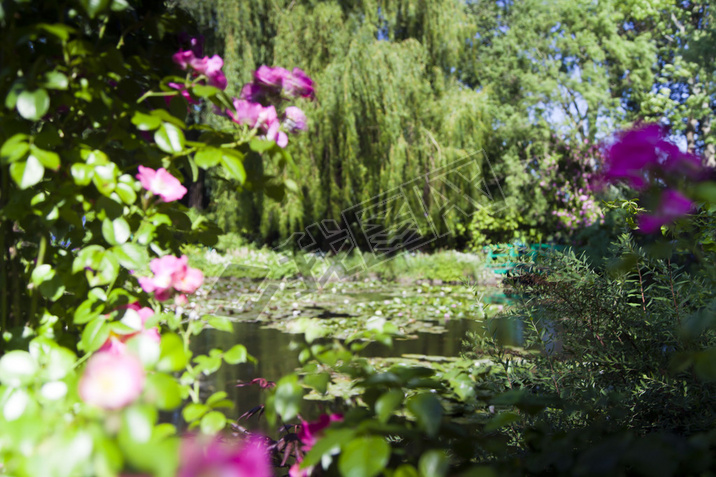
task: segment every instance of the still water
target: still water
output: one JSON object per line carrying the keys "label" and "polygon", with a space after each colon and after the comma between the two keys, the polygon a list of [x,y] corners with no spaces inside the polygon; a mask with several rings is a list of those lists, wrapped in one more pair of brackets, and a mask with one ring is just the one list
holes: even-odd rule
{"label": "still water", "polygon": [[[409,290],[409,295],[394,287],[388,293],[374,293],[367,297],[364,290],[344,290],[338,301],[336,296],[318,303],[312,302],[310,308],[322,310],[318,317],[352,315],[351,320],[364,320],[368,317],[355,311],[369,309],[375,314],[377,308],[389,308],[386,318],[399,312],[404,320],[412,314],[418,317],[419,327],[413,327],[407,339],[394,339],[391,347],[371,342],[359,355],[365,357],[400,357],[410,355],[444,357],[457,357],[464,350],[463,342],[468,332],[480,332],[484,325],[483,316],[477,316],[476,309],[472,304],[475,300],[464,293],[458,285],[453,290],[447,286],[432,290]],[[237,383],[262,378],[274,382],[299,368],[298,351],[291,349],[291,343],[297,336],[275,328],[276,321],[259,320],[254,314],[248,322],[236,315],[233,333],[214,330],[206,330],[196,337],[192,346],[196,352],[204,353],[213,348],[228,349],[240,342],[259,362],[234,365],[224,364],[219,371],[202,383],[202,397],[206,399],[212,392],[225,391],[236,407],[226,413],[228,417],[237,417],[262,403],[266,394],[257,385],[237,387]],[[323,403],[312,401],[304,406],[306,419],[314,417],[322,411]],[[267,431],[264,418],[260,424],[255,416],[249,421],[240,422],[245,427]],[[486,303],[498,303],[503,301],[499,293],[482,295],[481,300]],[[282,319],[290,322],[293,318],[289,314]],[[290,310],[290,305],[278,306]],[[402,295],[402,301],[394,299]],[[354,303],[361,303],[357,309]]]}

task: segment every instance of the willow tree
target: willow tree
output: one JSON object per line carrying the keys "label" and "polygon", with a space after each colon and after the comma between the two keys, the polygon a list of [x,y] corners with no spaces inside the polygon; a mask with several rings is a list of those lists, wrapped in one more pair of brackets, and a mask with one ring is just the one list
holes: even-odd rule
{"label": "willow tree", "polygon": [[[215,0],[201,13],[207,23],[214,22],[223,48],[230,85],[248,81],[253,70],[261,64],[303,68],[317,83],[316,102],[303,104],[309,119],[309,134],[292,142],[289,148],[297,166],[297,192],[279,203],[226,188],[215,189],[216,214],[228,229],[248,231],[257,239],[277,242],[315,222],[331,219],[341,223],[343,211],[380,195],[482,149],[489,123],[486,119],[482,95],[462,85],[454,76],[471,28],[462,2],[451,0],[411,0],[379,2],[257,0],[252,2]],[[482,198],[479,182],[464,181],[459,189],[425,187],[423,195],[406,198],[417,211],[422,206],[430,218],[442,214],[447,200],[465,212]],[[462,233],[470,220],[453,209],[451,221],[431,221]],[[379,219],[385,227],[397,220],[401,212],[397,203],[383,206]],[[421,215],[419,228],[428,227],[428,220]]]}

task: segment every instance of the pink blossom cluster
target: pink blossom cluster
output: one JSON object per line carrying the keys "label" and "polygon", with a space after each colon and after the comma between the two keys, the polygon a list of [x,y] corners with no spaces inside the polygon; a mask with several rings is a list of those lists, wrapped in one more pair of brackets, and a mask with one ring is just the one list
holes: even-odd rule
{"label": "pink blossom cluster", "polygon": [[102,346],[98,351],[101,352],[105,351],[116,354],[122,354],[127,351],[127,347],[126,343],[131,339],[137,337],[145,338],[157,344],[160,344],[160,338],[159,329],[155,327],[148,329],[145,326],[148,319],[154,315],[154,310],[148,307],[142,307],[136,302],[124,307],[137,313],[131,315],[127,313],[121,322],[130,328],[137,331],[126,334],[119,335],[111,332],[110,335]]}
{"label": "pink blossom cluster", "polygon": [[209,85],[214,86],[223,90],[227,87],[227,80],[222,70],[224,63],[222,58],[218,55],[213,55],[212,57],[202,56],[202,50],[203,40],[194,38],[190,40],[192,47],[188,50],[181,49],[172,56],[172,60],[183,70],[190,69],[196,75],[202,75],[206,77]]}
{"label": "pink blossom cluster", "polygon": [[273,473],[270,462],[266,442],[261,437],[252,437],[243,442],[237,443],[224,442],[217,437],[207,443],[202,441],[199,437],[189,435],[182,440],[180,467],[176,477],[219,476],[244,477],[272,477]]}
{"label": "pink blossom cluster", "polygon": [[[181,49],[172,56],[172,60],[183,70],[189,70],[194,77],[205,77],[209,85],[225,90],[227,85],[227,79],[222,70],[224,63],[222,58],[218,55],[214,55],[211,57],[203,56],[203,46],[204,40],[202,36],[198,38],[183,38],[184,42],[188,42],[191,47],[187,50]],[[189,104],[194,105],[201,104],[198,100],[194,98],[184,84],[173,82],[166,83],[170,88],[178,90],[183,98],[186,99]],[[168,105],[172,97],[166,97],[165,100]]]}
{"label": "pink blossom cluster", "polygon": [[561,141],[553,135],[554,146],[550,153],[542,162],[542,166],[539,172],[542,178],[538,185],[544,190],[545,195],[554,197],[551,214],[557,221],[557,227],[563,227],[568,230],[586,227],[599,223],[603,223],[604,217],[590,185],[594,175],[594,169],[600,158],[600,151],[599,146],[587,143],[572,143]]}
{"label": "pink blossom cluster", "polygon": [[171,202],[182,198],[186,194],[187,190],[180,182],[165,169],[161,168],[156,170],[139,165],[138,169],[139,173],[135,176],[140,182],[143,188],[155,195],[159,196],[164,202]]}
{"label": "pink blossom cluster", "polygon": [[186,294],[194,293],[203,283],[203,273],[199,270],[188,266],[188,259],[186,254],[179,258],[171,255],[167,255],[163,257],[152,259],[150,263],[150,269],[154,275],[151,277],[139,277],[138,281],[143,290],[148,293],[154,293],[155,298],[160,301],[167,301],[175,292],[179,294],[180,299]]}
{"label": "pink blossom cluster", "polygon": [[652,176],[662,174],[675,174],[697,180],[703,176],[703,169],[700,158],[692,154],[681,152],[679,148],[664,137],[664,131],[662,127],[656,124],[648,124],[618,133],[616,140],[607,150],[605,177],[608,182],[624,181],[635,189],[642,189],[650,185]]}
{"label": "pink blossom cluster", "polygon": [[274,141],[281,147],[286,147],[288,140],[288,134],[296,134],[307,129],[307,119],[305,113],[299,108],[295,106],[288,106],[283,109],[283,114],[279,115],[279,111],[284,100],[300,97],[314,99],[315,94],[312,80],[301,70],[295,67],[292,73],[281,67],[261,66],[254,74],[254,81],[243,86],[240,97],[233,100],[234,110],[227,110],[226,114],[236,123],[257,130],[261,137],[267,140]]}
{"label": "pink blossom cluster", "polygon": [[142,393],[145,381],[145,373],[144,366],[139,358],[130,352],[127,346],[127,342],[132,339],[145,339],[154,344],[159,353],[160,334],[157,328],[146,329],[146,323],[149,318],[154,315],[154,311],[135,302],[123,308],[133,313],[126,313],[121,323],[136,331],[121,335],[112,333],[100,348],[88,361],[79,383],[78,391],[81,399],[85,402],[96,407],[107,410],[118,410],[134,402]]}
{"label": "pink blossom cluster", "polygon": [[563,208],[552,211],[552,215],[558,218],[563,226],[568,229],[572,229],[588,227],[594,224],[604,222],[604,215],[596,200],[590,191],[580,188],[575,191],[569,189],[569,182],[557,191],[556,196],[563,203]]}
{"label": "pink blossom cluster", "polygon": [[618,133],[615,141],[607,150],[607,158],[604,176],[606,181],[611,183],[622,181],[639,191],[651,187],[659,192],[659,201],[652,211],[638,217],[639,230],[645,233],[652,233],[694,210],[694,204],[686,195],[678,190],[678,182],[685,179],[690,182],[702,180],[706,172],[698,156],[680,151],[679,147],[665,139],[665,130],[657,124],[646,124]]}

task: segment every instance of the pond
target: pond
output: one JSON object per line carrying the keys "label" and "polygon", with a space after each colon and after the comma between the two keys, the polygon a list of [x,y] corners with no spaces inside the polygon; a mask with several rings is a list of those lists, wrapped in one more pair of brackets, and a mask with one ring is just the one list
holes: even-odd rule
{"label": "pond", "polygon": [[[227,349],[240,342],[259,362],[231,366],[225,365],[202,384],[202,394],[206,396],[217,391],[226,391],[236,407],[228,416],[238,416],[263,402],[263,392],[257,385],[237,387],[237,383],[259,378],[275,381],[299,368],[298,352],[291,349],[291,343],[303,329],[299,324],[318,323],[326,331],[325,337],[342,339],[361,329],[369,318],[379,316],[396,325],[401,334],[394,339],[391,347],[375,342],[368,345],[360,354],[366,358],[457,357],[463,350],[462,343],[468,332],[482,331],[484,318],[501,309],[508,300],[498,288],[477,287],[468,285],[397,284],[372,281],[335,283],[321,289],[307,289],[299,283],[265,283],[228,279],[216,284],[202,302],[201,310],[231,317],[234,322],[234,333],[206,329],[192,345],[197,352],[206,352],[212,348]],[[261,287],[276,289],[275,293],[259,307]],[[319,413],[321,404],[317,402],[309,411],[306,417]],[[253,428],[258,425],[254,424],[241,424]]]}

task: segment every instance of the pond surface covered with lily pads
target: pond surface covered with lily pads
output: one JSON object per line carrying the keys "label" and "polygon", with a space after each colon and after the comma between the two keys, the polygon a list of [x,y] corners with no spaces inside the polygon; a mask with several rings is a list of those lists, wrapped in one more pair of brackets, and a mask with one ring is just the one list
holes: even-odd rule
{"label": "pond surface covered with lily pads", "polygon": [[302,335],[309,339],[347,339],[359,334],[368,327],[381,327],[394,333],[391,346],[373,341],[359,353],[362,357],[410,362],[430,360],[434,362],[454,360],[464,350],[463,342],[468,332],[481,332],[485,318],[501,310],[508,300],[499,288],[459,284],[414,283],[405,285],[375,281],[345,281],[316,286],[296,280],[284,282],[225,278],[216,281],[193,306],[197,315],[210,314],[229,317],[234,323],[234,333],[210,329],[200,335],[194,345],[197,351],[205,352],[212,348],[228,349],[238,343],[245,345],[258,362],[223,367],[204,384],[206,392],[226,391],[236,404],[235,412],[237,416],[262,402],[261,389],[258,385],[237,387],[237,383],[250,381],[257,378],[274,381],[299,368],[298,352],[290,344]]}

